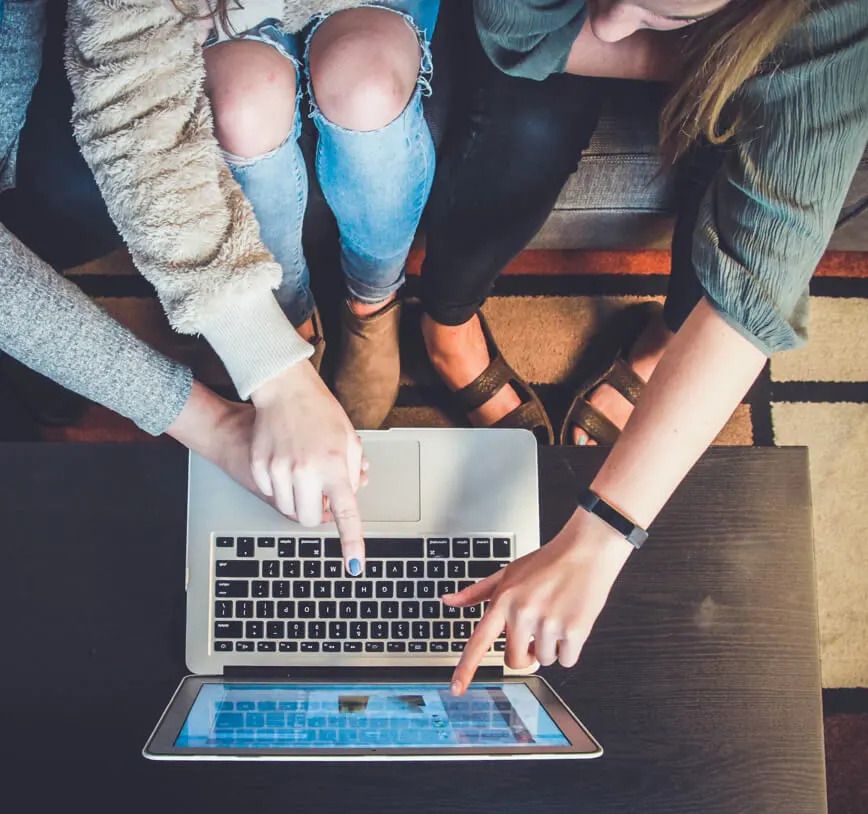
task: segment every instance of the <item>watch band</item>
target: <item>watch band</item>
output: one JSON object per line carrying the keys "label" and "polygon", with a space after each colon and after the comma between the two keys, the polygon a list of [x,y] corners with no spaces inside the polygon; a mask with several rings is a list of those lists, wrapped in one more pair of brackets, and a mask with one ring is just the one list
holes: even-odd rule
{"label": "watch band", "polygon": [[580,498],[579,505],[587,511],[598,516],[636,548],[640,548],[648,538],[648,532],[621,513],[589,488],[588,488]]}

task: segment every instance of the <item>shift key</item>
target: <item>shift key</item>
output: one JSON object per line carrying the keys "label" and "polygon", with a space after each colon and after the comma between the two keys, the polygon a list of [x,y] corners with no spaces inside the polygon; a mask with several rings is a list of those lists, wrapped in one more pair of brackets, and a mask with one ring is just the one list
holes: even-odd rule
{"label": "shift key", "polygon": [[259,562],[255,560],[219,560],[216,563],[215,571],[217,578],[254,578],[259,577]]}
{"label": "shift key", "polygon": [[508,561],[475,561],[471,560],[468,564],[468,569],[467,576],[471,579],[481,579],[490,576],[510,564]]}

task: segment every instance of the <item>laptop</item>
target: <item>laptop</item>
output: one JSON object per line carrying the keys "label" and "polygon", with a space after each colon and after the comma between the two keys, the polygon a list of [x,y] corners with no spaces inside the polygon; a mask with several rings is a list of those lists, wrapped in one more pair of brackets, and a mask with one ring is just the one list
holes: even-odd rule
{"label": "laptop", "polygon": [[369,485],[358,493],[367,546],[365,572],[354,578],[345,572],[335,525],[303,529],[235,483],[218,468],[194,453],[189,458],[186,661],[189,669],[142,751],[150,759],[362,760],[379,759],[432,760],[495,758],[587,758],[601,755],[601,746],[541,676],[516,674],[504,666],[505,637],[501,636],[484,658],[473,683],[460,698],[450,694],[451,673],[482,614],[483,608],[448,608],[438,598],[483,578],[539,547],[537,443],[530,431],[505,429],[396,429],[361,433],[369,468]]}

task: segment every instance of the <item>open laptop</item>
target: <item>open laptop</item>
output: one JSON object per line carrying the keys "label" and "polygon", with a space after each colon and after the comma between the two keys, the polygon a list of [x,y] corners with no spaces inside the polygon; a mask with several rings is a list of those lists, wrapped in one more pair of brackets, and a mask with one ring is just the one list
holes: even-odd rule
{"label": "open laptop", "polygon": [[482,613],[482,608],[448,609],[438,598],[486,576],[539,547],[537,447],[534,435],[524,430],[404,429],[361,433],[371,481],[358,495],[366,537],[365,573],[353,578],[345,572],[335,526],[304,530],[233,482],[221,470],[194,454],[190,458],[188,507],[186,663],[193,674],[182,681],[142,752],[152,759],[460,759],[510,757],[597,757],[603,749],[543,679],[535,676],[505,675],[503,637],[494,644],[464,696],[454,698],[449,691],[450,675]]}

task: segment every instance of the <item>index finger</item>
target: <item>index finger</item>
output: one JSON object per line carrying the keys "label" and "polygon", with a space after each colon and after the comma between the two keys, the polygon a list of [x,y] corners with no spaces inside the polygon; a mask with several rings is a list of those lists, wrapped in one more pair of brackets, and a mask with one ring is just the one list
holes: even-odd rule
{"label": "index finger", "polygon": [[451,688],[454,695],[461,695],[472,680],[482,660],[505,627],[506,619],[496,602],[490,605],[467,644],[453,674]]}
{"label": "index finger", "polygon": [[345,480],[341,480],[329,485],[326,490],[331,512],[341,540],[342,551],[346,569],[351,575],[356,576],[360,575],[364,568],[365,554],[362,523],[356,497],[349,482]]}

